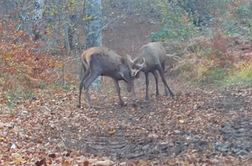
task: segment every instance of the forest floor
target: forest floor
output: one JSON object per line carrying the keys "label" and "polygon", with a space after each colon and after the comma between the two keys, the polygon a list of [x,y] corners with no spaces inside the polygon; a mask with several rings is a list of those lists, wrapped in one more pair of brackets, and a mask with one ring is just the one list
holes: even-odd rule
{"label": "forest floor", "polygon": [[[163,88],[160,87],[160,97],[156,100],[154,83],[151,79],[150,91],[151,95],[149,103],[145,101],[145,88],[143,78],[136,81],[137,100],[135,105],[130,96],[122,85],[122,96],[127,105],[122,108],[118,103],[118,98],[114,86],[109,79],[105,79],[99,92],[91,91],[92,104],[97,108],[87,109],[84,94],[82,98],[82,108],[77,108],[78,96],[78,85],[64,90],[60,87],[49,87],[45,89],[36,89],[29,97],[15,101],[13,105],[9,105],[3,91],[0,90],[0,165],[35,165],[39,166],[46,165],[61,165],[65,166],[78,165],[88,166],[93,165],[142,165],[174,165],[185,166],[198,165],[202,166],[221,165],[233,166],[240,165],[252,165],[252,86],[233,86],[228,88],[212,89],[205,89],[189,85],[177,78],[167,78],[170,86],[178,98],[174,100],[168,96],[163,95]],[[119,19],[111,23],[104,32],[104,44],[122,54],[130,53],[134,56],[142,45],[150,41],[149,35],[161,27],[158,22],[137,13],[133,13],[124,19]],[[120,10],[113,13],[119,14]]]}
{"label": "forest floor", "polygon": [[[145,89],[143,85],[137,88],[137,98],[136,105],[131,99],[131,94],[126,93],[123,87],[123,100],[128,104],[122,108],[118,103],[118,99],[114,87],[107,81],[99,92],[91,91],[92,104],[96,107],[92,109],[87,108],[84,96],[82,100],[82,108],[77,108],[78,90],[74,88],[69,90],[56,89],[52,90],[42,89],[36,91],[30,99],[17,101],[15,108],[8,108],[1,100],[0,129],[0,153],[1,165],[15,165],[19,163],[23,165],[29,165],[36,162],[36,165],[43,165],[45,162],[50,165],[62,164],[69,165],[210,165],[251,165],[252,140],[252,87],[242,87],[236,86],[214,90],[206,90],[185,85],[178,80],[170,80],[171,87],[177,96],[176,100],[161,94],[159,98],[155,98],[154,82],[152,82],[151,97],[149,103],[144,100]],[[139,80],[136,84],[141,85],[143,81]]]}

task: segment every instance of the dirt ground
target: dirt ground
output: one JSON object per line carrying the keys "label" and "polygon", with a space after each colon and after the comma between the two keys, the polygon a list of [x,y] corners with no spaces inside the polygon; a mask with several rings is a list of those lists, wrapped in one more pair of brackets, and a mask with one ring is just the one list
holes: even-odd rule
{"label": "dirt ground", "polygon": [[[251,165],[252,140],[252,87],[244,87],[234,86],[230,88],[223,88],[218,90],[204,89],[194,87],[184,84],[181,80],[169,79],[169,85],[177,97],[176,101],[162,92],[159,98],[155,98],[154,81],[151,80],[150,99],[147,103],[144,99],[145,95],[144,83],[141,79],[136,81],[137,89],[137,100],[135,105],[131,98],[131,94],[127,93],[122,83],[123,100],[128,104],[122,108],[118,103],[118,98],[114,87],[109,81],[105,82],[99,92],[91,91],[91,99],[95,108],[91,109],[87,108],[84,96],[82,100],[82,108],[77,108],[78,91],[75,87],[71,90],[54,89],[37,90],[30,99],[17,101],[16,108],[2,109],[0,127],[0,140],[1,146],[0,151],[1,165],[11,165],[9,161],[25,161],[25,164],[37,162],[46,157],[47,164],[57,163],[67,156],[76,159],[72,153],[85,156],[82,163],[87,159],[107,159],[114,162],[107,165],[208,165]],[[161,84],[160,92],[164,91]],[[15,159],[18,155],[22,159]]]}
{"label": "dirt ground", "polygon": [[[75,105],[77,98],[77,91],[70,94],[71,98],[59,105],[63,110],[60,114],[64,120],[59,122],[58,126],[62,126],[56,137],[62,137],[67,148],[70,149],[75,149],[84,155],[105,156],[117,163],[126,162],[127,164],[140,165],[139,161],[149,161],[145,165],[239,165],[248,165],[252,163],[251,159],[252,145],[251,141],[252,137],[252,87],[243,87],[235,86],[231,88],[224,88],[217,90],[196,88],[189,85],[175,77],[170,78],[168,73],[166,73],[169,84],[171,88],[177,96],[177,100],[164,96],[163,92],[157,100],[155,97],[155,85],[152,77],[150,88],[151,98],[149,102],[144,101],[145,93],[145,88],[143,75],[135,83],[137,91],[138,99],[135,106],[132,102],[130,94],[128,94],[121,82],[122,92],[127,106],[123,107],[119,106],[116,92],[114,86],[108,78],[103,81],[101,92],[92,92],[92,99],[93,105],[97,107],[93,109],[87,109],[83,98],[83,105],[82,109],[78,109],[71,106],[71,109],[63,109],[69,107],[69,103]],[[125,18],[118,20],[110,25],[104,33],[103,43],[123,55],[128,54],[135,56],[137,55],[140,47],[144,44],[150,42],[150,33],[159,29],[162,25],[153,18],[144,17],[135,13],[133,13]],[[160,92],[164,91],[160,83]]]}
{"label": "dirt ground", "polygon": [[[120,55],[124,56],[127,54],[131,54],[134,58],[139,52],[140,47],[145,44],[151,41],[150,36],[152,32],[155,32],[159,30],[162,26],[159,20],[158,20],[154,17],[150,15],[144,15],[136,11],[125,15],[126,16],[115,20],[111,22],[103,32],[103,45],[104,45],[114,50],[120,54]],[[115,18],[117,16],[121,16],[123,12],[121,10],[115,9],[108,9],[108,13],[103,13],[109,17],[109,15],[113,10],[113,16],[110,16],[111,18],[107,20],[109,22]]]}
{"label": "dirt ground", "polygon": [[[82,154],[91,153],[96,155],[107,156],[114,160],[120,161],[129,160],[137,160],[141,159],[146,160],[158,160],[160,161],[171,160],[178,157],[186,157],[193,161],[197,161],[222,165],[224,163],[218,163],[221,157],[236,158],[251,157],[252,147],[251,139],[252,135],[251,129],[252,123],[252,87],[241,88],[237,87],[229,89],[224,89],[211,91],[186,87],[173,80],[171,84],[177,96],[177,100],[161,95],[157,100],[155,97],[155,92],[152,88],[152,96],[149,102],[144,102],[144,89],[138,89],[139,99],[134,107],[129,96],[123,99],[129,103],[126,107],[117,106],[117,96],[112,96],[105,93],[101,93],[97,96],[93,93],[94,104],[98,108],[92,109],[73,110],[72,114],[76,118],[67,120],[69,125],[73,120],[75,125],[64,127],[64,136],[67,146],[77,148]],[[73,135],[69,138],[69,132]]]}
{"label": "dirt ground", "polygon": [[[164,96],[162,85],[160,83],[160,97],[156,99],[155,94],[155,85],[152,79],[150,83],[150,101],[145,102],[145,87],[143,77],[136,81],[137,101],[134,105],[130,94],[126,92],[125,88],[121,82],[123,100],[128,104],[122,108],[118,103],[118,98],[114,86],[109,79],[105,79],[99,92],[91,91],[92,104],[97,108],[91,109],[87,108],[83,94],[82,101],[82,108],[77,108],[78,89],[64,90],[39,89],[35,91],[32,98],[22,101],[17,101],[15,108],[5,109],[1,108],[0,137],[0,158],[3,165],[12,165],[7,161],[12,161],[16,158],[22,157],[20,161],[26,160],[25,165],[29,165],[28,161],[37,165],[43,165],[35,162],[46,156],[48,164],[57,162],[58,157],[66,152],[65,156],[74,151],[88,158],[101,158],[105,157],[115,163],[109,165],[179,165],[183,166],[196,165],[206,166],[215,165],[252,165],[252,87],[236,86],[215,90],[190,86],[175,77],[171,78],[167,75],[168,83],[177,97],[176,101],[168,96]],[[141,45],[150,41],[149,37],[150,33],[158,29],[161,25],[154,21],[136,14],[132,14],[125,20],[119,20],[110,25],[104,32],[104,45],[109,47],[123,54],[136,54]],[[10,150],[15,151],[15,155],[8,155]],[[15,144],[16,148],[9,148]]]}

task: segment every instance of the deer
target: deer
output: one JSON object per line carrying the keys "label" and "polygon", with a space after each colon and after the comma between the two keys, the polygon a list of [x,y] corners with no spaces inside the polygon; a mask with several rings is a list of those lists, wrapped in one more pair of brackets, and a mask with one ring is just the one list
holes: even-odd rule
{"label": "deer", "polygon": [[164,92],[167,97],[168,95],[168,91],[171,96],[174,100],[176,98],[174,94],[169,87],[165,79],[164,73],[165,67],[165,63],[167,59],[172,55],[166,54],[166,50],[164,45],[160,42],[152,42],[142,46],[140,49],[141,54],[134,59],[132,59],[130,55],[127,54],[127,58],[130,66],[131,74],[133,77],[138,78],[139,76],[139,72],[143,72],[145,76],[146,91],[145,100],[148,101],[149,99],[149,73],[152,73],[155,79],[156,87],[156,97],[158,98],[159,94],[158,85],[158,72],[161,77],[164,85]]}
{"label": "deer", "polygon": [[131,74],[131,73],[127,59],[126,59],[111,49],[107,47],[103,46],[99,46],[97,47],[92,47],[82,53],[81,58],[84,69],[85,70],[84,75],[80,83],[79,90],[79,99],[77,107],[80,108],[81,106],[81,95],[83,87],[84,87],[85,91],[85,97],[87,100],[87,104],[89,108],[92,108],[92,105],[90,101],[89,88],[89,87],[94,80],[99,76],[106,76],[112,78],[116,88],[119,100],[120,105],[123,107],[124,103],[121,96],[119,84],[119,81],[123,80],[127,84],[127,88],[128,92],[132,92],[135,99],[134,79]]}

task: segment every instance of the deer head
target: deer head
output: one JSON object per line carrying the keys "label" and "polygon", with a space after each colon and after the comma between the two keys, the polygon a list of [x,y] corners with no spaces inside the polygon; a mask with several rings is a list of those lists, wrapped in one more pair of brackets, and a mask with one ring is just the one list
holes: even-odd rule
{"label": "deer head", "polygon": [[142,61],[144,62],[140,63],[138,61],[136,57],[133,61],[131,57],[131,56],[127,54],[127,58],[129,65],[131,73],[132,76],[135,77],[139,77],[139,72],[144,68],[146,64],[145,63],[145,59],[146,58],[142,57]]}

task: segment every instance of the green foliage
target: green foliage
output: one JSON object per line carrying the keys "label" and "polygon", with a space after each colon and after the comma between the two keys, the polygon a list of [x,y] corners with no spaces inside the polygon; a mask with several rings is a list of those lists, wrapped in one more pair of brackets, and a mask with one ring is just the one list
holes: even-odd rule
{"label": "green foliage", "polygon": [[232,74],[229,74],[223,83],[224,86],[229,86],[237,84],[242,85],[246,85],[244,86],[251,85],[252,85],[252,62],[243,62],[238,64],[235,70],[233,70]]}
{"label": "green foliage", "polygon": [[189,39],[194,35],[196,34],[198,30],[197,29],[196,27],[188,25],[179,25],[181,26],[173,27],[170,26],[169,30],[167,29],[162,29],[156,32],[151,33],[151,40],[152,42],[157,41],[164,41],[172,39],[180,41],[185,41]]}
{"label": "green foliage", "polygon": [[169,38],[169,31],[166,29],[162,29],[156,32],[151,33],[151,40],[152,42],[159,41],[164,41]]}
{"label": "green foliage", "polygon": [[198,33],[198,28],[193,25],[192,22],[191,18],[189,17],[188,16],[180,6],[170,6],[170,4],[168,4],[168,1],[162,0],[157,0],[157,2],[154,8],[156,12],[160,12],[159,18],[161,19],[162,23],[164,26],[164,28],[158,31],[151,34],[151,40],[154,41],[164,41],[168,39],[174,39],[180,41],[185,41],[194,36]]}
{"label": "green foliage", "polygon": [[71,90],[71,86],[67,85],[63,86],[63,89],[67,91],[70,91]]}
{"label": "green foliage", "polygon": [[250,10],[248,6],[239,6],[235,8],[235,9],[237,13],[237,18],[240,19],[249,19],[251,15],[251,8]]}
{"label": "green foliage", "polygon": [[[251,20],[250,20],[252,12],[251,9],[251,4],[244,0],[243,1],[221,0],[223,1],[215,0],[211,1],[205,0],[200,1],[196,0],[187,0],[183,2],[160,0],[156,0],[156,3],[152,3],[157,14],[165,27],[160,30],[152,33],[151,36],[152,41],[163,41],[169,39],[175,39],[181,41],[185,41],[193,37],[201,35],[203,33],[209,35],[214,35],[218,30],[230,36],[237,35],[237,34],[242,35],[248,40],[251,40]],[[200,25],[200,20],[204,19],[206,26],[198,28],[194,25]],[[190,14],[185,7],[194,6],[195,10]]]}
{"label": "green foliage", "polygon": [[209,86],[213,87],[214,88],[219,88],[224,87],[230,85],[231,85],[230,78],[231,69],[229,68],[217,68],[213,69],[208,69],[205,73],[204,77],[194,81],[193,83],[197,85],[199,85],[203,87],[209,88]]}
{"label": "green foliage", "polygon": [[248,64],[248,65],[241,68],[238,73],[241,77],[246,78],[252,79],[252,63]]}
{"label": "green foliage", "polygon": [[54,48],[50,48],[48,51],[49,54],[52,55],[62,55],[63,53],[61,49]]}
{"label": "green foliage", "polygon": [[92,16],[87,16],[89,17],[85,17],[84,16],[83,21],[88,21],[92,19]]}
{"label": "green foliage", "polygon": [[214,70],[208,71],[207,75],[208,79],[209,80],[220,81],[224,79],[225,79],[225,78],[227,74],[226,70],[223,68],[215,68]]}
{"label": "green foliage", "polygon": [[22,86],[18,86],[18,84],[15,90],[13,90],[5,91],[5,97],[7,102],[8,100],[9,105],[11,105],[15,103],[21,99],[31,99],[33,96],[33,91],[29,89],[24,90],[24,89]]}
{"label": "green foliage", "polygon": [[242,62],[244,63],[239,63],[236,70],[232,76],[230,76],[229,83],[235,83],[240,82],[248,84],[252,84],[252,62]]}
{"label": "green foliage", "polygon": [[46,84],[41,84],[43,83],[39,84],[39,88],[42,89],[46,89]]}
{"label": "green foliage", "polygon": [[[161,0],[159,2],[159,6],[157,5],[162,13],[162,21],[164,25],[164,28],[151,34],[152,41],[156,41],[177,40],[182,44],[189,39],[193,40],[196,36],[205,36],[196,42],[196,46],[191,49],[190,40],[186,44],[185,48],[181,50],[186,50],[181,59],[175,66],[173,69],[177,72],[179,76],[194,83],[199,83],[202,85],[212,85],[215,87],[230,85],[237,82],[248,82],[252,80],[252,65],[248,64],[250,59],[239,59],[242,54],[242,50],[235,50],[240,46],[245,48],[244,43],[250,43],[252,38],[252,23],[251,19],[252,13],[247,1],[232,1],[228,0],[224,1],[212,1],[212,3],[203,7],[207,11],[211,11],[212,20],[205,26],[200,27],[200,30],[195,27],[192,23],[195,17],[185,13],[181,8],[174,6],[170,7],[168,3]],[[245,67],[240,66],[236,69],[237,63],[242,62],[246,63]]]}

